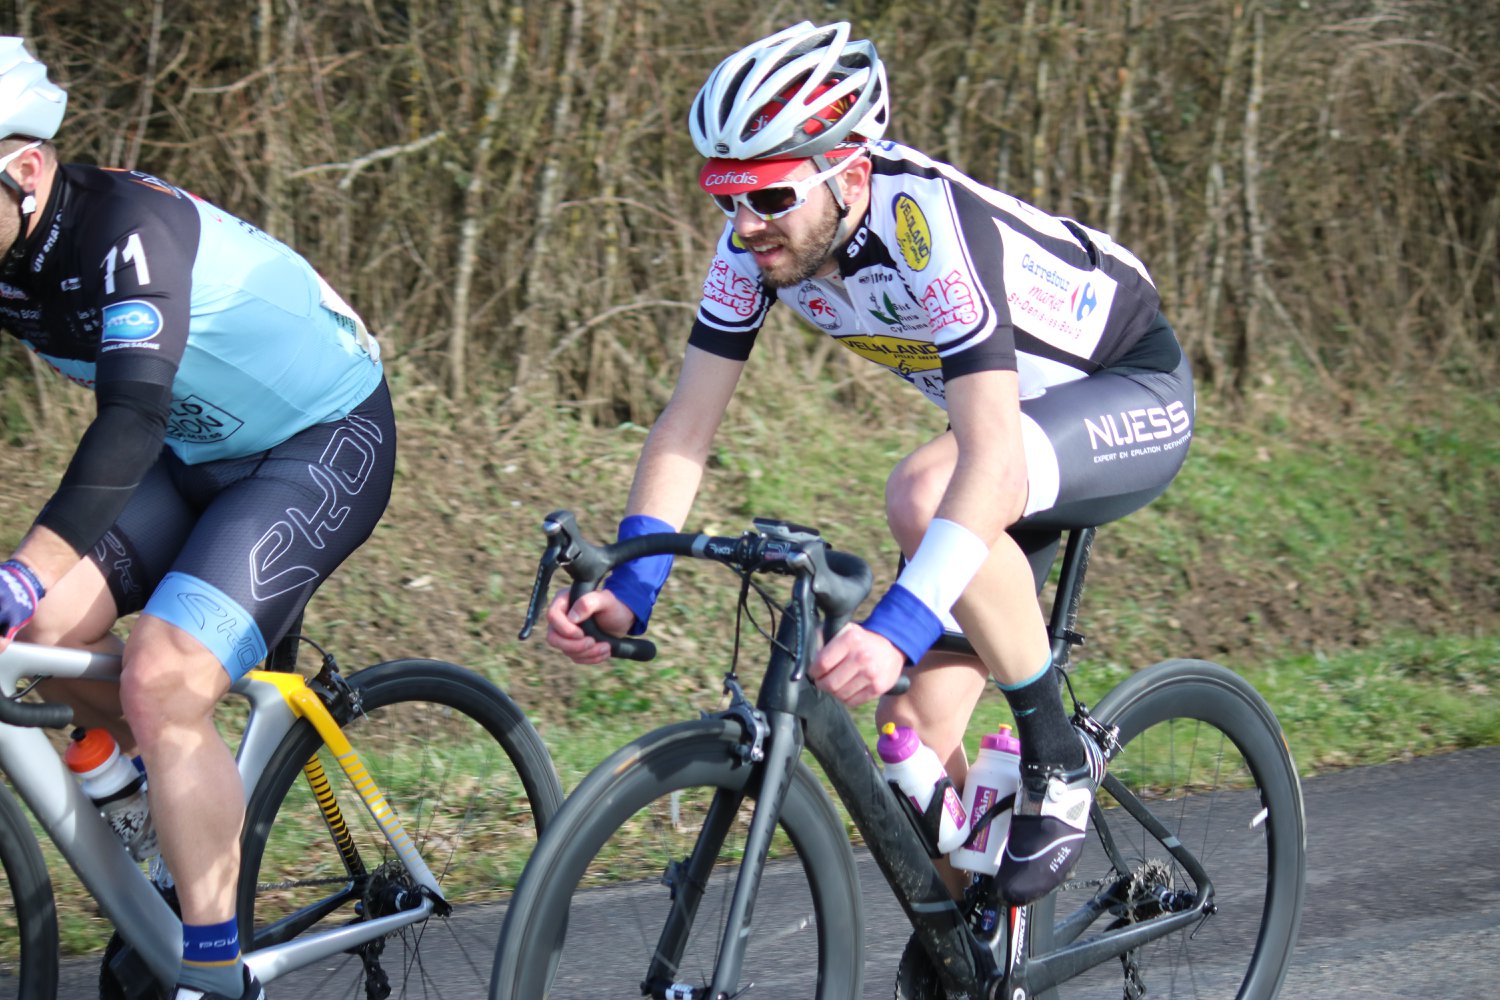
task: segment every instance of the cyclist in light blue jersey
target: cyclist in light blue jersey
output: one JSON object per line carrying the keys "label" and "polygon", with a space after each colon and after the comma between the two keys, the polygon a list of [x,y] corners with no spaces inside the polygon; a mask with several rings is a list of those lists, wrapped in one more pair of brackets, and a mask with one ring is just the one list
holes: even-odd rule
{"label": "cyclist in light blue jersey", "polygon": [[[888,370],[946,411],[950,428],[900,462],[886,483],[887,520],[907,562],[863,623],[849,625],[822,650],[811,673],[819,686],[853,706],[886,693],[908,666],[914,671],[908,695],[882,700],[876,718],[915,727],[961,787],[967,772],[962,736],[989,675],[1005,691],[1021,737],[1023,778],[997,880],[1010,903],[1027,903],[1054,889],[1075,866],[1104,760],[1093,740],[1079,738],[1063,707],[1028,554],[1055,545],[1059,530],[1118,519],[1159,495],[1180,469],[1192,434],[1194,403],[1190,370],[1145,266],[1105,233],[1037,209],[885,136],[889,109],[885,70],[870,42],[850,40],[847,23],[816,27],[806,21],[751,45],[722,62],[700,91],[689,114],[693,139],[706,162],[698,181],[728,218],[708,270],[676,390],[645,442],[620,536],[675,529],[687,517],[715,434],[768,310],[780,302],[844,347]],[[631,563],[571,607],[565,594],[549,608],[549,641],[580,663],[598,663],[609,651],[578,627],[589,617],[614,634],[643,628],[671,564],[664,559]],[[944,630],[961,624],[984,662],[928,654]]]}
{"label": "cyclist in light blue jersey", "polygon": [[[73,704],[79,723],[109,727],[124,748],[138,751],[148,774],[150,808],[184,921],[184,955],[176,993],[177,1000],[253,1000],[264,995],[241,959],[234,903],[244,797],[234,760],[212,724],[214,704],[288,632],[316,587],[369,536],[389,501],[397,435],[376,342],[359,317],[301,256],[256,227],[149,173],[59,163],[51,140],[63,119],[66,97],[15,36],[0,38],[0,322],[60,375],[93,391],[97,408],[56,491],[0,572],[0,648],[13,639],[124,652],[119,687],[78,682],[48,694]],[[141,611],[122,649],[111,630],[118,617]]]}

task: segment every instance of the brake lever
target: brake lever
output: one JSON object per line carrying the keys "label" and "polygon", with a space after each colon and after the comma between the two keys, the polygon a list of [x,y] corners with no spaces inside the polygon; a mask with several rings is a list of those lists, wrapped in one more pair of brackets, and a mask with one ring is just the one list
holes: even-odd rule
{"label": "brake lever", "polygon": [[796,647],[793,651],[794,671],[791,679],[797,680],[802,677],[804,667],[808,667],[817,647],[817,615],[812,576],[813,561],[806,551],[799,548],[788,553],[785,560],[787,566],[798,573],[792,589],[792,600],[798,620]]}
{"label": "brake lever", "polygon": [[551,580],[559,564],[559,557],[563,548],[560,536],[553,534],[540,560],[536,578],[522,627],[517,638],[524,641],[529,638],[540,615],[550,587]]}

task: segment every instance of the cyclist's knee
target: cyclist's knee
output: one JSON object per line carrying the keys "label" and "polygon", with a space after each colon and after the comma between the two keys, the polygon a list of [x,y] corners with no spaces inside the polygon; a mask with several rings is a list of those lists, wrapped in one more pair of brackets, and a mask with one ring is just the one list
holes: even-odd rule
{"label": "cyclist's knee", "polygon": [[229,676],[214,654],[196,639],[176,627],[149,616],[142,616],[125,647],[120,695],[125,715],[142,744],[172,727],[199,724],[210,717],[214,706],[229,688]]}
{"label": "cyclist's knee", "polygon": [[930,461],[920,451],[904,458],[892,471],[887,480],[885,493],[886,515],[892,535],[904,551],[914,551],[939,505],[952,474],[952,466]]}

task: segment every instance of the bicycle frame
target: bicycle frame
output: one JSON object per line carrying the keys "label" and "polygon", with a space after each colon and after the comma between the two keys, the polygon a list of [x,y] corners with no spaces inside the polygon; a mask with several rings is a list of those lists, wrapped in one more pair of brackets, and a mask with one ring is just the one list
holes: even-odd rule
{"label": "bicycle frame", "polygon": [[[43,732],[37,729],[0,723],[0,768],[106,916],[159,982],[170,985],[175,980],[181,959],[181,923],[105,821]],[[430,891],[413,910],[295,938],[247,954],[244,961],[262,983],[391,933],[428,917],[443,902],[441,888],[413,847],[409,836],[324,704],[301,675],[252,670],[229,689],[249,703],[249,713],[235,758],[246,796],[250,795],[275,749],[301,717],[309,720],[360,792],[360,797],[413,877]],[[0,697],[13,698],[23,677],[119,681],[121,664],[118,656],[14,642],[0,654]],[[330,798],[319,794],[320,803],[337,811]]]}
{"label": "bicycle frame", "polygon": [[[1061,948],[1031,960],[1027,955],[1032,907],[1003,907],[992,936],[976,935],[939,875],[912,813],[891,793],[853,718],[840,702],[815,687],[805,676],[804,664],[788,651],[804,649],[798,639],[805,629],[794,609],[811,603],[796,592],[807,582],[800,577],[777,635],[753,712],[743,701],[736,682],[728,683],[737,703],[722,715],[736,719],[746,728],[747,760],[760,748],[760,797],[755,802],[709,996],[736,995],[745,943],[740,928],[747,926],[790,775],[805,745],[820,764],[949,989],[981,989],[981,995],[1020,1000],[1049,989],[1089,969],[1202,919],[1212,910],[1213,889],[1201,864],[1122,783],[1107,774],[1104,788],[1182,864],[1196,886],[1193,901],[1182,910],[1077,941],[1109,904],[1112,885],[1055,932]],[[1073,631],[1093,532],[1087,528],[1070,535],[1049,625],[1056,662],[1065,664],[1070,647],[1083,638]],[[675,901],[646,979],[667,982],[663,956],[680,955],[698,900],[686,892]],[[687,883],[716,857],[723,832],[708,821],[686,866]],[[1111,857],[1122,864],[1097,803],[1091,818]],[[951,635],[944,644],[949,651],[973,653],[966,640]]]}

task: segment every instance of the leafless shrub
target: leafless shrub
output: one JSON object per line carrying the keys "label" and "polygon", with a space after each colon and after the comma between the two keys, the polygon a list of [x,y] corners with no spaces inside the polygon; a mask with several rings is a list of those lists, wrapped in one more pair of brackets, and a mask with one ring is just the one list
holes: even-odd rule
{"label": "leafless shrub", "polygon": [[[647,421],[664,399],[719,218],[695,188],[696,162],[682,119],[701,78],[729,50],[804,15],[804,4],[685,3],[680,0],[266,0],[234,6],[197,0],[10,0],[11,19],[72,95],[64,156],[152,170],[255,221],[304,250],[371,320],[403,382],[461,406],[479,390],[517,416],[536,406],[574,405],[588,419]],[[1499,291],[1500,29],[1488,3],[1433,0],[1018,0],[913,4],[854,0],[815,15],[851,17],[889,61],[895,104],[893,134],[1037,204],[1110,229],[1151,264],[1206,385],[1231,394],[1294,366],[1333,382],[1390,383],[1430,369],[1458,379],[1494,375]],[[783,348],[802,366],[827,364],[827,350],[809,336]]]}

